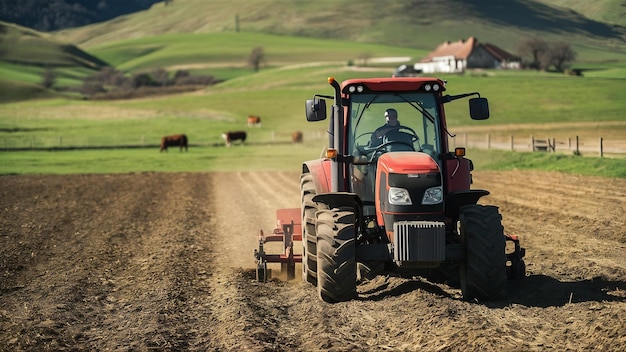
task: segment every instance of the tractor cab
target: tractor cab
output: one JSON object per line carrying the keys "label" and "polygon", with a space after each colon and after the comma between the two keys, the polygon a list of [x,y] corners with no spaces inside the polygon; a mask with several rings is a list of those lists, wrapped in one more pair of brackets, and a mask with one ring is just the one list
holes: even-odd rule
{"label": "tractor cab", "polygon": [[369,94],[353,95],[347,108],[346,128],[347,154],[352,155],[354,160],[350,169],[351,177],[351,191],[359,195],[363,201],[373,201],[375,196],[375,179],[378,161],[381,155],[392,152],[409,153],[419,152],[427,154],[437,163],[441,162],[439,155],[442,151],[440,119],[435,94],[423,92],[419,93],[411,92],[406,93],[392,92],[373,92]]}

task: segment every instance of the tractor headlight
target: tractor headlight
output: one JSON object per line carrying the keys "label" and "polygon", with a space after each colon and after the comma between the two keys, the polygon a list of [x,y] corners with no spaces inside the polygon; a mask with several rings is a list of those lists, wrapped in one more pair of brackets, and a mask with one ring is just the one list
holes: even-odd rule
{"label": "tractor headlight", "polygon": [[391,187],[390,187],[388,195],[388,199],[390,204],[395,205],[411,205],[412,203],[410,196],[407,190],[403,188]]}
{"label": "tractor headlight", "polygon": [[422,201],[422,205],[432,205],[441,203],[443,199],[443,191],[441,186],[436,186],[438,187],[433,187],[426,190],[423,197]]}

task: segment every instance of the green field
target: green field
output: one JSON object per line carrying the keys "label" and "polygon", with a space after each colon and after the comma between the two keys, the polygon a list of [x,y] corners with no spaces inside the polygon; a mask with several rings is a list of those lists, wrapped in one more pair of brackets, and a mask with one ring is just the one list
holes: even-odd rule
{"label": "green field", "polygon": [[[133,146],[133,149],[99,149],[93,150],[0,152],[1,174],[42,173],[180,171],[209,171],[253,169],[298,169],[302,160],[318,158],[326,141],[326,122],[306,123],[304,116],[304,101],[316,93],[329,94],[331,90],[325,79],[331,74],[342,80],[349,77],[388,76],[386,70],[357,72],[350,66],[323,66],[267,69],[255,74],[230,80],[201,92],[122,101],[85,101],[66,99],[48,99],[0,105],[0,148],[36,148]],[[475,123],[469,120],[466,101],[447,104],[451,132],[480,124],[485,128],[495,128],[494,133],[529,133],[519,126],[530,127],[536,135],[546,130],[570,126],[566,132],[583,135],[591,133],[617,137],[626,135],[626,125],[621,113],[626,107],[626,102],[618,97],[624,89],[626,80],[614,79],[501,73],[494,70],[484,75],[447,76],[449,93],[454,94],[477,90],[490,99],[492,119]],[[616,159],[486,151],[472,151],[470,157],[474,158],[478,167],[490,169],[531,168],[615,177],[626,177],[626,158]],[[166,153],[158,153],[158,143],[162,134],[187,133],[191,146],[189,153],[181,153],[175,148]],[[223,147],[221,133],[230,130],[247,130],[249,137],[246,146]],[[305,131],[305,144],[296,146],[289,145],[290,133],[296,130]],[[263,120],[261,128],[246,127],[246,117],[251,114],[260,115]],[[596,126],[589,132],[589,122]]]}
{"label": "green field", "polygon": [[[397,29],[410,27],[410,11],[396,18],[397,22],[384,21],[355,40],[348,27],[358,32],[360,21],[338,21],[332,8],[278,1],[271,10],[286,15],[296,7],[306,12],[306,35],[319,34],[317,38],[298,35],[296,23],[277,22],[256,1],[241,3],[243,29],[237,33],[230,26],[235,15],[231,9],[217,8],[210,2],[182,0],[171,7],[156,6],[151,10],[112,21],[46,35],[9,25],[2,45],[25,43],[16,50],[0,50],[0,174],[41,173],[185,171],[207,171],[257,169],[297,169],[301,160],[317,158],[326,143],[326,122],[306,123],[304,116],[304,101],[316,94],[331,94],[326,77],[333,76],[339,81],[355,77],[389,77],[398,65],[417,61],[444,38],[468,29],[458,24],[447,32],[435,33],[444,23],[428,25],[419,21],[413,30],[428,41],[409,38]],[[569,38],[579,55],[573,67],[583,72],[581,77],[546,72],[493,70],[469,71],[462,75],[437,75],[446,81],[449,95],[476,91],[490,100],[491,118],[486,121],[470,121],[465,101],[447,104],[448,127],[451,133],[488,133],[494,138],[523,140],[532,135],[561,138],[582,137],[622,141],[626,139],[626,98],[626,57],[624,45],[605,40],[553,35],[557,38]],[[103,61],[128,74],[165,68],[171,73],[182,68],[196,74],[213,75],[223,82],[196,92],[146,97],[132,100],[89,101],[67,91],[67,87],[78,87],[84,78],[94,73],[93,67]],[[490,169],[531,168],[625,178],[625,158],[602,158],[490,151],[472,151],[477,166]],[[494,32],[489,21],[479,19],[471,26],[473,35],[512,46],[521,34],[514,31]],[[190,153],[158,153],[158,145],[161,135],[187,133],[191,144]],[[247,146],[223,147],[222,132],[245,129],[249,134]],[[261,45],[265,55],[259,72],[254,72],[247,62],[250,50]],[[40,77],[48,64],[52,62],[57,79],[53,89],[43,89]],[[189,16],[188,9],[200,9],[211,18],[211,25],[203,26]],[[304,131],[305,144],[296,146],[290,145],[290,134],[297,130]],[[246,127],[247,115],[259,115],[263,118],[262,128]],[[360,17],[375,17],[376,7],[368,3],[359,8]],[[435,6],[428,10],[434,21],[441,15]],[[88,53],[66,44],[62,40],[79,43]],[[403,7],[402,1],[392,1],[386,9]],[[377,63],[376,59],[397,58],[391,63]],[[325,11],[317,17],[312,9]],[[248,14],[256,11],[257,17],[253,18]]]}

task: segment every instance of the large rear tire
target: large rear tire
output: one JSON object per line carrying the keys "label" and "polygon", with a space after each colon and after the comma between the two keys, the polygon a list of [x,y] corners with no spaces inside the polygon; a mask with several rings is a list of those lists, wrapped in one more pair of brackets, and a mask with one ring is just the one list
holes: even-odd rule
{"label": "large rear tire", "polygon": [[317,223],[316,227],[317,239],[317,277],[319,297],[325,302],[332,303],[351,300],[356,297],[357,276],[355,234],[355,216],[354,209],[347,207],[341,207],[330,210],[324,209],[317,212]]}
{"label": "large rear tire", "polygon": [[506,267],[505,238],[501,222],[502,218],[495,206],[467,205],[460,208],[460,224],[461,240],[465,247],[466,253],[466,260],[460,265],[460,277],[462,294],[464,299],[469,300],[473,299],[490,300],[497,298],[504,292],[507,278],[506,273]]}
{"label": "large rear tire", "polygon": [[312,174],[302,174],[300,182],[301,195],[302,233],[302,280],[317,286],[317,238],[315,230],[316,224],[315,215],[317,211],[317,205],[312,199],[316,194]]}

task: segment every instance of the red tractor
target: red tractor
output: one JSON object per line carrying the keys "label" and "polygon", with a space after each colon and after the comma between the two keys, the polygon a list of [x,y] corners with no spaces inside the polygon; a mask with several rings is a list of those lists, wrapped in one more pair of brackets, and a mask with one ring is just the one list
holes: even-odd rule
{"label": "red tractor", "polygon": [[[328,147],[324,158],[303,162],[301,179],[301,235],[303,279],[317,286],[320,298],[327,302],[347,301],[356,297],[358,280],[384,270],[394,270],[402,273],[435,274],[460,285],[464,299],[492,300],[503,294],[507,279],[525,277],[524,251],[517,237],[504,232],[498,207],[476,204],[488,191],[471,189],[473,164],[465,155],[465,148],[450,150],[444,105],[458,99],[475,96],[469,100],[470,117],[476,121],[489,118],[488,100],[476,92],[458,95],[444,95],[446,82],[436,78],[416,77],[391,78],[350,79],[340,84],[333,78],[327,79],[334,90],[333,96],[317,95],[306,101],[306,117],[309,122],[327,120],[326,99],[333,101],[330,117]],[[513,249],[506,251],[506,241],[511,241]]]}

